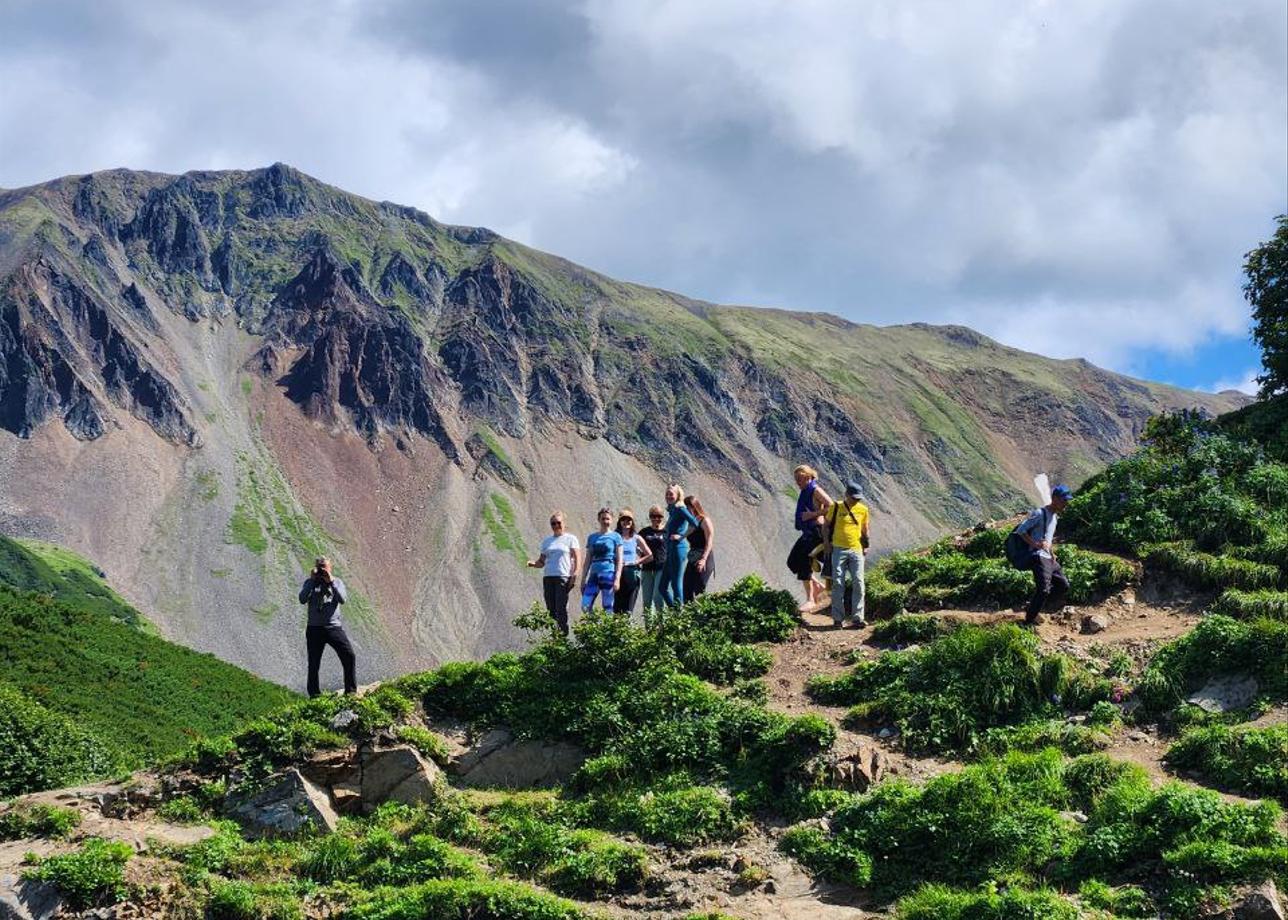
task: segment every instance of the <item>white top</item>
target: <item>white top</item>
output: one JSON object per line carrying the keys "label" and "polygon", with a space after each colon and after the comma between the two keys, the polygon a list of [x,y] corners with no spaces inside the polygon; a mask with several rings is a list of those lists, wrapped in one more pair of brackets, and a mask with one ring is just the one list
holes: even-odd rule
{"label": "white top", "polygon": [[572,551],[580,549],[580,545],[576,535],[568,533],[558,536],[550,535],[541,543],[540,554],[545,557],[545,563],[543,571],[543,576],[555,576],[565,578],[569,577],[573,574],[571,556]]}
{"label": "white top", "polygon": [[[1058,521],[1058,515],[1046,508],[1038,508],[1031,512],[1027,519],[1018,527],[1019,532],[1027,534],[1036,541],[1044,540],[1049,544],[1053,542]],[[1052,558],[1051,553],[1045,549],[1037,552],[1039,556],[1045,558]],[[1046,528],[1044,532],[1042,526],[1045,520]]]}

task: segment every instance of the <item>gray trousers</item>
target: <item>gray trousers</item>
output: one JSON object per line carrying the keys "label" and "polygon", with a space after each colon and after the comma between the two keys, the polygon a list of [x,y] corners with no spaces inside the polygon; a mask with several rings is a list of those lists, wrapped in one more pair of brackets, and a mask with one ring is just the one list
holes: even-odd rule
{"label": "gray trousers", "polygon": [[844,600],[847,573],[853,584],[853,618],[860,623],[865,621],[864,603],[865,599],[865,559],[862,549],[841,549],[834,546],[831,552],[832,565],[831,612],[834,622],[838,624],[842,622],[845,616]]}
{"label": "gray trousers", "polygon": [[644,570],[640,571],[643,609],[646,621],[648,620],[651,610],[655,608],[659,610],[664,606],[661,589],[662,569],[658,568],[654,570]]}

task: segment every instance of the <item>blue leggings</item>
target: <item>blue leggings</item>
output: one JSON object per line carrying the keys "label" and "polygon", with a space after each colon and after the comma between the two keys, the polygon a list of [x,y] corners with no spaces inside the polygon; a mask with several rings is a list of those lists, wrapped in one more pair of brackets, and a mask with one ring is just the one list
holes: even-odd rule
{"label": "blue leggings", "polygon": [[687,539],[670,542],[664,566],[660,587],[661,599],[666,606],[673,607],[679,606],[683,601],[683,588],[684,574],[686,570],[689,547]]}
{"label": "blue leggings", "polygon": [[598,568],[592,566],[585,580],[582,595],[582,612],[588,611],[592,608],[597,597],[602,595],[602,606],[604,610],[613,611],[615,599],[614,583],[616,571],[614,566]]}

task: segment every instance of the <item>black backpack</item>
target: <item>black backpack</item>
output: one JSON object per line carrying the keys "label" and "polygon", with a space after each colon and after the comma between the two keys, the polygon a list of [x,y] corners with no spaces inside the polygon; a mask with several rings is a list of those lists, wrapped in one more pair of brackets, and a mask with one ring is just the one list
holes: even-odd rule
{"label": "black backpack", "polygon": [[[1005,553],[1008,560],[1015,569],[1025,571],[1031,567],[1036,552],[1032,547],[1019,533],[1019,528],[1026,522],[1020,522],[1009,534],[1005,543]],[[1045,533],[1048,520],[1047,516],[1049,512],[1043,507],[1044,523],[1043,533]]]}

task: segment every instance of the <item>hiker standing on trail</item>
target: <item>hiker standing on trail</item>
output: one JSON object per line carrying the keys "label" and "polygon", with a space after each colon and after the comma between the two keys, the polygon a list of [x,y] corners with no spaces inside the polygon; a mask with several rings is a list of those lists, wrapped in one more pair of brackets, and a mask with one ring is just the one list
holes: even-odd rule
{"label": "hiker standing on trail", "polygon": [[564,635],[569,633],[567,602],[575,587],[580,558],[580,545],[576,535],[566,532],[563,512],[555,512],[550,519],[552,534],[543,540],[538,558],[527,563],[528,567],[543,569],[543,595],[546,608]]}
{"label": "hiker standing on trail", "polygon": [[1035,591],[1025,610],[1025,624],[1041,623],[1041,612],[1050,599],[1061,604],[1069,589],[1069,583],[1054,554],[1053,546],[1059,515],[1067,506],[1074,494],[1068,486],[1060,485],[1052,490],[1050,503],[1033,511],[1014,531],[1032,550],[1029,566],[1034,575]]}
{"label": "hiker standing on trail", "polygon": [[863,501],[864,493],[860,483],[853,481],[846,484],[844,501],[832,504],[823,531],[823,551],[825,559],[830,554],[831,578],[831,613],[834,625],[841,628],[845,619],[846,577],[849,576],[852,589],[852,624],[859,628],[865,626],[865,559],[869,545],[869,509]]}
{"label": "hiker standing on trail", "polygon": [[639,531],[639,536],[646,544],[651,554],[648,560],[642,562],[641,569],[642,597],[644,619],[647,625],[652,610],[660,610],[663,605],[661,590],[663,572],[668,553],[669,538],[663,526],[665,521],[665,510],[659,505],[654,505],[649,510],[649,525]]}
{"label": "hiker standing on trail", "polygon": [[809,465],[799,465],[794,470],[794,479],[799,490],[795,513],[794,524],[800,535],[790,551],[787,562],[789,568],[805,586],[806,599],[798,608],[803,612],[817,607],[820,602],[821,586],[813,577],[810,555],[822,541],[821,528],[831,503],[830,498],[817,482],[817,471]]}
{"label": "hiker standing on trail", "polygon": [[620,588],[623,565],[623,537],[612,529],[613,518],[611,509],[604,507],[598,513],[599,531],[589,536],[586,541],[586,557],[581,608],[583,613],[590,612],[598,596],[605,611],[614,610],[615,592]]}
{"label": "hiker standing on trail", "polygon": [[308,662],[307,691],[310,698],[320,695],[319,672],[322,655],[328,645],[334,649],[342,664],[345,695],[357,693],[355,653],[344,629],[338,611],[339,606],[347,601],[347,590],[342,580],[333,576],[331,562],[326,556],[315,559],[314,568],[300,590],[299,603],[309,605],[306,632],[307,658]]}
{"label": "hiker standing on trail", "polygon": [[615,613],[630,615],[640,588],[642,567],[651,561],[652,553],[649,544],[636,532],[633,510],[624,507],[619,513],[615,531],[623,538],[622,555],[623,565],[619,588],[614,599],[613,608]]}
{"label": "hiker standing on trail", "polygon": [[688,537],[699,525],[697,520],[684,504],[684,490],[677,484],[672,484],[665,490],[668,516],[665,529],[668,540],[668,546],[661,587],[663,603],[668,607],[678,607],[684,600],[684,575],[687,568],[689,549]]}
{"label": "hiker standing on trail", "polygon": [[698,521],[698,525],[689,536],[689,558],[684,577],[684,599],[685,603],[706,592],[707,586],[715,570],[714,539],[714,527],[710,517],[705,512],[697,496],[689,495],[684,498],[684,505]]}

